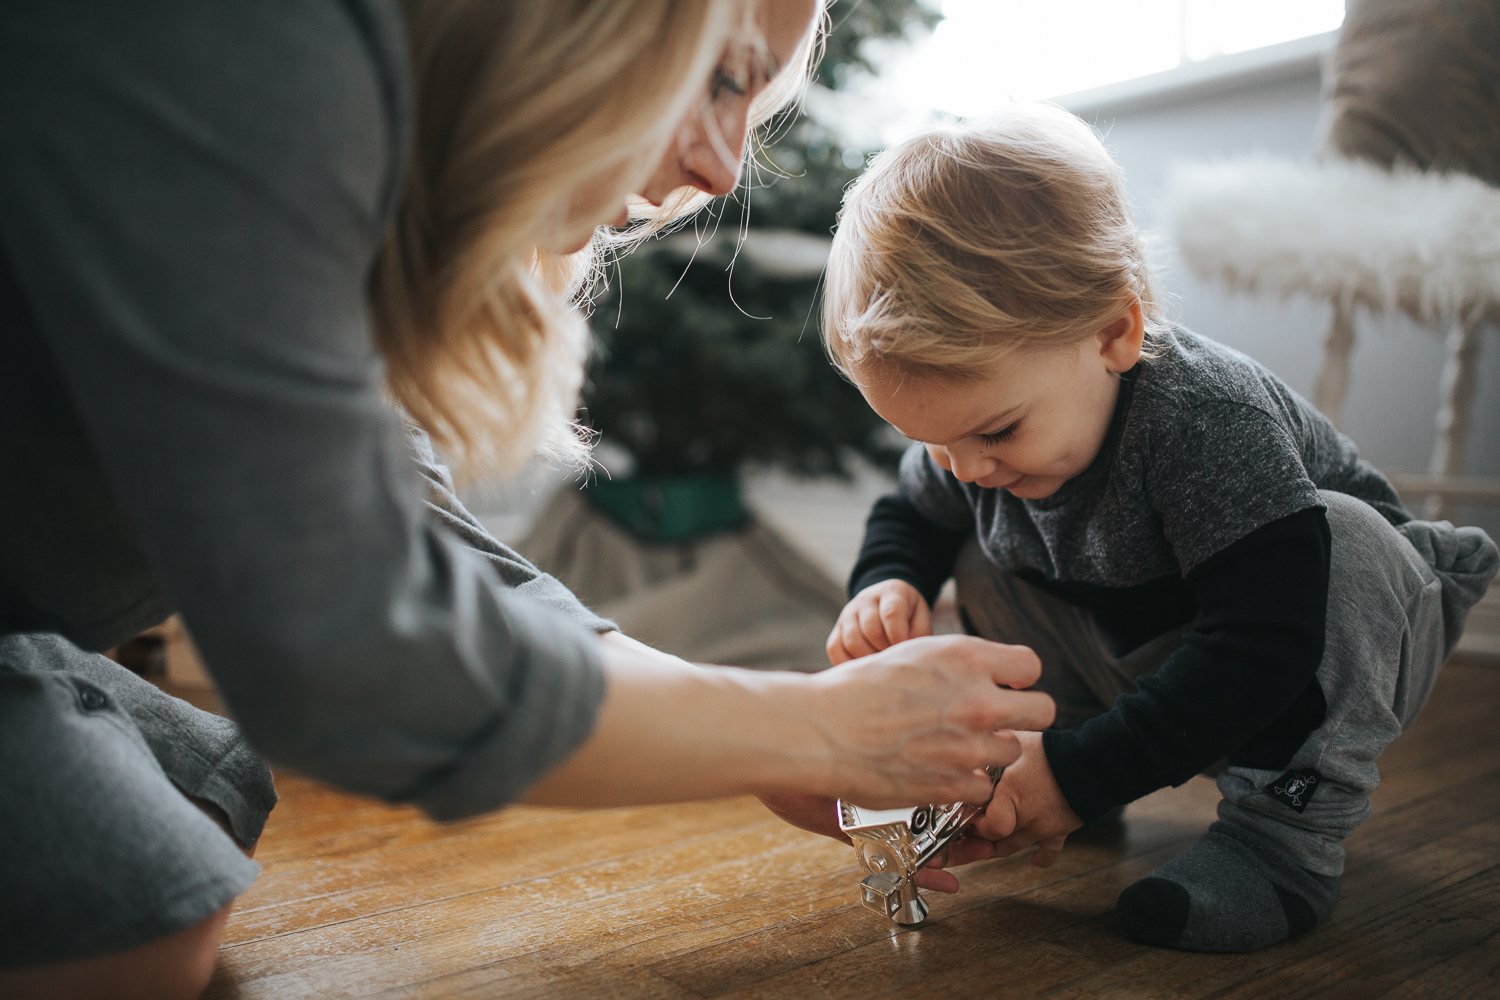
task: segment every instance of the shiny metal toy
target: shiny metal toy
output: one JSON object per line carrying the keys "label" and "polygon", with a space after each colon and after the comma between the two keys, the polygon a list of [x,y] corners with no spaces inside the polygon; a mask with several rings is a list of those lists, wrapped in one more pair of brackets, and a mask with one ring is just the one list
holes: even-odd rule
{"label": "shiny metal toy", "polygon": [[[868,809],[841,801],[837,802],[841,830],[853,840],[859,864],[869,873],[860,884],[863,904],[903,925],[916,925],[925,920],[929,912],[913,881],[916,872],[945,851],[983,811],[986,806],[959,803],[880,810]],[[992,781],[997,783],[1002,769],[988,768]]]}

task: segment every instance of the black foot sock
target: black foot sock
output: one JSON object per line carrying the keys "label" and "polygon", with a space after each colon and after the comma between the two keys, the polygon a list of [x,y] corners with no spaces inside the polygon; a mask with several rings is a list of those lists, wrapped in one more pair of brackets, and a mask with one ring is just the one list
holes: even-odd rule
{"label": "black foot sock", "polygon": [[1195,846],[1126,889],[1118,899],[1118,913],[1129,937],[1141,943],[1204,952],[1250,952],[1304,933],[1330,914],[1338,898],[1338,878],[1314,874],[1299,866],[1273,842],[1241,827],[1220,821],[1214,823]]}

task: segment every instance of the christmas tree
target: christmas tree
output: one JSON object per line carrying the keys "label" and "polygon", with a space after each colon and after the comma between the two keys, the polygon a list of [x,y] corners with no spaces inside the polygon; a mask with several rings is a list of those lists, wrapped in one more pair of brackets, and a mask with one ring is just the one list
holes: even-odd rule
{"label": "christmas tree", "polygon": [[[718,491],[720,511],[700,527],[726,527],[738,516],[735,477],[747,462],[778,466],[797,473],[846,475],[851,452],[887,466],[897,459],[899,440],[827,361],[818,336],[819,263],[815,255],[834,227],[843,191],[864,167],[866,151],[846,148],[830,127],[806,116],[788,116],[765,127],[762,151],[739,192],[719,201],[685,233],[648,244],[611,267],[609,288],[595,303],[592,322],[599,346],[584,392],[585,420],[608,442],[630,453],[635,480],[660,484],[699,479]],[[873,68],[866,59],[866,41],[902,37],[931,26],[939,16],[916,0],[842,0],[831,5],[826,51],[813,85],[839,89]],[[673,531],[639,516],[639,488],[616,479],[613,486],[603,479],[587,492],[619,520],[645,534],[667,539],[693,533],[693,517]],[[723,231],[700,247],[701,234],[717,225]],[[793,261],[810,253],[811,264]]]}

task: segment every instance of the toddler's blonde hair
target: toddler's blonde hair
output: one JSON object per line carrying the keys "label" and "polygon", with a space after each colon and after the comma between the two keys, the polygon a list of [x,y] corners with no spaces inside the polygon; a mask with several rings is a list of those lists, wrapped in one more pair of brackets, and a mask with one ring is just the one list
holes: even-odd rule
{"label": "toddler's blonde hair", "polygon": [[848,376],[883,366],[959,381],[983,377],[1005,353],[1021,348],[1074,343],[1094,333],[1135,300],[1140,302],[1150,332],[1158,328],[1161,310],[1126,196],[1123,173],[1090,127],[1061,108],[1044,104],[1016,104],[997,115],[932,129],[883,152],[846,195],[827,270],[822,332],[831,360]]}

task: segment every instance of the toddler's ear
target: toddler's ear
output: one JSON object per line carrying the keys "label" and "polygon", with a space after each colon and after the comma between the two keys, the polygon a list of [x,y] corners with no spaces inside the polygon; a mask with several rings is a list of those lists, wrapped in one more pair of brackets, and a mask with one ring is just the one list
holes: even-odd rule
{"label": "toddler's ear", "polygon": [[1133,368],[1140,358],[1145,332],[1143,311],[1139,299],[1132,299],[1129,307],[1094,334],[1099,344],[1100,355],[1109,371],[1123,373]]}

